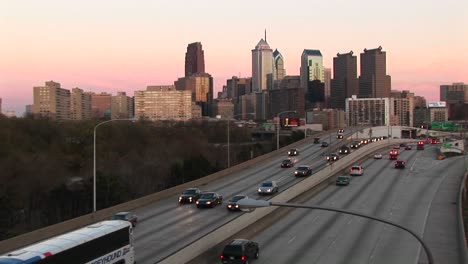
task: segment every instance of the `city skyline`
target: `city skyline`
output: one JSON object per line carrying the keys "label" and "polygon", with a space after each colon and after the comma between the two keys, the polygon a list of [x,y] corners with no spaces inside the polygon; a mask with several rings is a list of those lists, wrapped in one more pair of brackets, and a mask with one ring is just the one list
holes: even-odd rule
{"label": "city skyline", "polygon": [[[468,82],[468,54],[464,45],[468,40],[468,18],[456,14],[468,11],[467,1],[448,1],[443,3],[432,1],[417,1],[411,2],[395,1],[380,5],[361,3],[355,4],[344,1],[330,1],[326,3],[312,3],[301,1],[279,5],[264,1],[249,3],[248,9],[242,5],[232,6],[214,1],[199,3],[142,1],[137,5],[131,2],[115,1],[68,3],[57,1],[27,2],[0,2],[0,14],[8,26],[1,30],[7,37],[0,45],[0,90],[3,110],[14,110],[20,115],[24,110],[25,105],[33,103],[31,88],[49,80],[59,81],[66,90],[77,87],[86,91],[116,93],[121,90],[132,96],[149,85],[169,85],[184,75],[184,63],[186,48],[189,43],[201,42],[205,53],[205,69],[214,77],[214,94],[221,90],[223,84],[232,76],[251,77],[251,50],[263,36],[266,27],[270,48],[281,50],[287,75],[299,75],[300,57],[303,49],[317,49],[323,53],[324,67],[333,68],[333,56],[339,53],[346,53],[352,50],[355,54],[382,46],[387,53],[387,74],[392,76],[392,89],[409,90],[431,101],[439,100],[439,86],[456,82]],[[315,21],[323,21],[322,25],[318,28]],[[270,8],[264,8],[266,2]]]}

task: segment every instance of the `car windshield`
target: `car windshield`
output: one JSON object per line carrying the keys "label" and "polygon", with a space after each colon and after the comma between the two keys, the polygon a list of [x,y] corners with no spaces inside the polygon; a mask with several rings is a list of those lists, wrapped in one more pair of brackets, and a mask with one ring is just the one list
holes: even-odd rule
{"label": "car windshield", "polygon": [[289,160],[283,160],[283,163],[291,163],[291,161]]}
{"label": "car windshield", "polygon": [[261,187],[272,187],[273,183],[272,185],[272,182],[265,182],[263,183],[262,183]]}
{"label": "car windshield", "polygon": [[293,152],[297,150],[296,149],[292,149],[289,151]]}
{"label": "car windshield", "polygon": [[308,167],[304,166],[300,166],[296,169],[299,171],[307,171],[308,169]]}
{"label": "car windshield", "polygon": [[213,193],[210,193],[206,194],[202,194],[200,197],[200,199],[210,199],[214,197],[214,194]]}
{"label": "car windshield", "polygon": [[181,194],[196,194],[196,190],[186,190]]}
{"label": "car windshield", "polygon": [[339,176],[338,179],[341,180],[346,180],[349,178],[346,176]]}
{"label": "car windshield", "polygon": [[236,202],[244,198],[247,198],[244,196],[234,196],[231,200],[232,202]]}
{"label": "car windshield", "polygon": [[360,170],[360,167],[358,166],[353,166],[352,169],[355,170]]}
{"label": "car windshield", "polygon": [[122,214],[116,214],[118,215],[113,215],[111,219],[114,220],[124,220],[126,219],[126,215]]}

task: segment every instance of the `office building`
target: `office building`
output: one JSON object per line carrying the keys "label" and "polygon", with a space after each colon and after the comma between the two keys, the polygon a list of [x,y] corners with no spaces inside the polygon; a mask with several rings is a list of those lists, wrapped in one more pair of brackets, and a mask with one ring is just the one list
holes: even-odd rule
{"label": "office building", "polygon": [[91,95],[90,93],[86,93],[81,89],[77,88],[73,88],[71,92],[70,109],[70,116],[71,120],[86,120],[91,119],[92,114],[91,109]]}
{"label": "office building", "polygon": [[214,101],[213,108],[214,116],[222,116],[220,117],[224,119],[226,118],[230,119],[234,118],[234,105],[231,100],[232,99],[215,99]]}
{"label": "office building", "polygon": [[359,91],[359,84],[357,76],[357,57],[353,56],[353,52],[351,51],[348,53],[340,54],[339,52],[336,57],[333,58],[333,78],[331,81],[331,107],[338,109],[345,109],[345,102],[346,98],[350,98],[354,95],[358,95]]}
{"label": "office building", "polygon": [[414,110],[413,101],[411,98],[390,98],[390,106],[393,107],[390,111],[391,116],[393,116],[393,125],[409,126],[412,127],[413,125],[413,114]]}
{"label": "office building", "polygon": [[91,106],[92,114],[93,118],[100,119],[110,119],[111,117],[111,99],[112,95],[108,93],[103,92],[98,94],[94,93],[91,93]]}
{"label": "office building", "polygon": [[319,80],[308,81],[308,87],[306,91],[306,102],[305,107],[309,109],[310,108],[326,108],[325,105],[325,84]]}
{"label": "office building", "polygon": [[364,49],[364,53],[360,53],[360,72],[361,74],[359,78],[359,98],[383,98],[390,97],[391,83],[391,78],[386,72],[386,52],[382,51],[382,47],[378,47],[380,48],[370,50]]}
{"label": "office building", "polygon": [[281,81],[286,75],[286,71],[284,65],[284,59],[281,53],[276,49],[275,50],[273,53],[273,80],[276,81]]}
{"label": "office building", "polygon": [[117,95],[111,97],[111,119],[126,119],[133,118],[134,116],[134,102],[132,97],[128,96],[127,96],[125,92],[117,92]]}
{"label": "office building", "polygon": [[343,110],[333,109],[313,109],[315,110],[305,112],[306,124],[321,124],[323,129],[326,130],[338,128],[343,128],[346,126],[345,119],[345,113]]}
{"label": "office building", "polygon": [[430,122],[439,122],[443,123],[448,122],[448,110],[446,106],[446,102],[441,101],[439,102],[430,102],[428,103],[429,117]]}
{"label": "office building", "polygon": [[252,93],[259,93],[267,90],[271,90],[273,85],[273,52],[266,40],[266,34],[265,39],[261,39],[252,51]]}
{"label": "office building", "polygon": [[52,81],[47,81],[44,86],[33,87],[33,105],[32,110],[33,114],[41,116],[55,120],[70,120],[70,91],[65,89],[61,88],[60,83]]}
{"label": "office building", "polygon": [[204,52],[202,48],[202,44],[199,42],[194,42],[196,43],[192,43],[187,46],[187,50],[185,58],[185,75],[186,77],[190,76],[194,74],[201,74],[205,73],[205,71]]}
{"label": "office building", "polygon": [[427,107],[426,103],[426,99],[422,96],[414,96],[414,107],[417,108],[425,108]]}
{"label": "office building", "polygon": [[192,119],[192,113],[193,109],[192,100],[192,92],[188,90],[176,90],[174,86],[148,86],[147,90],[143,91],[135,91],[134,101],[135,107],[135,118],[140,119],[145,119],[153,121],[166,120],[186,121]]}
{"label": "office building", "polygon": [[202,108],[202,116],[212,116],[211,110],[213,99],[213,79],[211,75],[206,73],[202,73],[200,74],[192,74],[191,76],[180,78],[175,82],[175,86],[177,90],[186,90],[191,91],[192,96],[192,100]]}
{"label": "office building", "polygon": [[440,85],[440,101],[445,101],[447,105],[448,111],[448,120],[468,120],[468,84],[460,83],[454,83],[451,85]]}
{"label": "office building", "polygon": [[300,84],[300,76],[285,76],[281,81],[278,89],[276,89],[269,91],[269,113],[268,118],[271,119],[277,116],[278,113],[285,111],[296,111],[295,117],[296,116],[304,117],[305,102],[304,97],[305,99],[305,92],[302,88]]}
{"label": "office building", "polygon": [[345,109],[346,114],[347,126],[385,126],[391,123],[391,114],[390,109],[393,109],[390,104],[392,101],[388,98],[358,98],[354,94],[352,97],[345,100]]}
{"label": "office building", "polygon": [[325,81],[323,62],[323,58],[320,50],[303,49],[304,50],[301,56],[301,64],[300,71],[301,85],[306,91],[308,86],[308,82],[316,80],[323,82]]}
{"label": "office building", "polygon": [[331,74],[332,76],[331,68],[324,68],[324,90],[325,104],[326,108],[330,108],[331,98]]}

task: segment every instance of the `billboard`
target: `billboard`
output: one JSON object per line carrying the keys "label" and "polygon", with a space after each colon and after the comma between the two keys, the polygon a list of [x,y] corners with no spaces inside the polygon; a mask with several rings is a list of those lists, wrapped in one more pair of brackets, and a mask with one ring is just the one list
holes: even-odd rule
{"label": "billboard", "polygon": [[283,120],[282,125],[285,127],[298,127],[300,125],[300,121],[299,118],[295,117],[291,117],[293,118],[285,118],[281,120]]}
{"label": "billboard", "polygon": [[446,106],[446,102],[444,101],[431,101],[433,102],[429,102],[428,105],[429,108],[445,108]]}

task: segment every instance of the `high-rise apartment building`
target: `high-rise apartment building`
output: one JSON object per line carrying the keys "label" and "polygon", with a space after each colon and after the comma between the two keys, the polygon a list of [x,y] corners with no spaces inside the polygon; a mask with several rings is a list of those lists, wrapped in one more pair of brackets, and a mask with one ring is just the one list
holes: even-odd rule
{"label": "high-rise apartment building", "polygon": [[364,49],[364,53],[360,54],[360,63],[361,74],[359,78],[359,98],[381,98],[390,97],[391,83],[391,77],[386,74],[386,52],[382,51],[382,47],[378,47],[380,48],[370,50]]}
{"label": "high-rise apartment building", "polygon": [[422,96],[414,96],[414,107],[417,108],[423,108],[427,107],[426,99]]}
{"label": "high-rise apartment building", "polygon": [[384,126],[390,124],[391,117],[391,113],[390,111],[392,108],[390,104],[391,100],[388,98],[359,98],[355,95],[351,96],[353,97],[345,99],[346,110],[345,108],[347,124],[349,126]]}
{"label": "high-rise apartment building", "polygon": [[73,88],[71,93],[70,108],[70,118],[73,120],[84,120],[91,119],[91,95],[92,94],[83,92],[83,90],[78,88]]}
{"label": "high-rise apartment building", "polygon": [[414,109],[413,101],[412,98],[390,98],[390,106],[394,108],[390,109],[390,113],[395,117],[391,120],[395,121],[390,125],[395,125],[408,126],[413,127]]}
{"label": "high-rise apartment building", "polygon": [[192,43],[187,46],[187,50],[185,58],[185,77],[190,76],[194,74],[201,74],[205,73],[204,53],[201,42],[194,42],[196,43]]}
{"label": "high-rise apartment building", "polygon": [[65,89],[61,88],[60,83],[49,81],[43,86],[33,87],[33,105],[32,110],[33,114],[42,116],[56,120],[70,120],[70,91]]}
{"label": "high-rise apartment building", "polygon": [[126,119],[133,118],[134,116],[134,102],[132,97],[128,96],[127,96],[125,92],[117,92],[117,95],[111,97],[111,119]]}
{"label": "high-rise apartment building", "polygon": [[454,83],[451,85],[440,85],[440,97],[441,101],[446,101],[448,110],[448,120],[468,120],[468,84],[460,83]]}
{"label": "high-rise apartment building", "polygon": [[104,119],[110,119],[111,117],[111,99],[112,95],[104,92],[99,94],[91,93],[91,104],[92,114],[93,118]]}
{"label": "high-rise apartment building", "polygon": [[215,100],[214,101],[213,108],[214,116],[221,116],[221,118],[226,119],[226,118],[231,119],[234,117],[234,105],[231,100],[232,99],[217,99]]}
{"label": "high-rise apartment building", "polygon": [[252,51],[252,92],[256,93],[272,89],[273,83],[273,52],[272,50],[266,41],[266,35],[265,40],[261,39]]}
{"label": "high-rise apartment building", "polygon": [[135,100],[135,117],[138,119],[147,119],[152,121],[165,120],[169,120],[186,121],[192,119],[192,113],[193,109],[192,100],[192,92],[189,90],[176,90],[174,86],[148,86],[147,90],[143,91],[135,91],[134,102]]}
{"label": "high-rise apartment building", "polygon": [[358,95],[359,91],[359,84],[357,76],[357,57],[353,55],[353,51],[343,54],[338,53],[336,57],[333,58],[333,78],[331,81],[331,107],[338,109],[345,109],[345,102],[346,98],[350,98],[354,95]]}
{"label": "high-rise apartment building", "polygon": [[284,65],[284,59],[281,53],[276,49],[275,50],[273,53],[273,80],[275,81],[279,81],[283,79],[286,75],[286,71]]}

